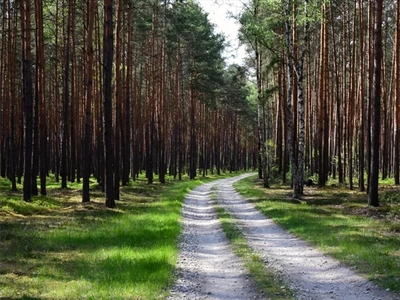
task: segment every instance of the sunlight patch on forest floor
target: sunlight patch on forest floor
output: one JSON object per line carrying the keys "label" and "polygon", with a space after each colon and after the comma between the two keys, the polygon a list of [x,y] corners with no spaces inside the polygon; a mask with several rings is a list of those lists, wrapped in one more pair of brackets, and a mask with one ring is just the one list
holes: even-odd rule
{"label": "sunlight patch on forest floor", "polygon": [[304,191],[305,195],[300,201],[291,198],[292,192],[290,186],[282,186],[274,183],[270,189],[262,189],[262,182],[253,177],[239,181],[234,187],[245,197],[255,204],[257,208],[285,229],[316,246],[322,251],[335,257],[367,278],[390,290],[400,291],[400,278],[397,271],[400,266],[400,238],[398,222],[400,213],[399,191],[394,190],[393,186],[381,190],[381,207],[375,208],[367,205],[367,195],[363,192],[351,191],[341,186],[330,186],[322,188],[316,186],[306,187]]}
{"label": "sunlight patch on forest floor", "polygon": [[126,299],[153,299],[165,294],[171,282],[177,254],[177,241],[180,230],[180,210],[185,194],[197,185],[216,178],[209,177],[191,181],[186,180],[180,181],[171,179],[165,184],[155,183],[149,186],[143,177],[121,189],[120,199],[115,209],[105,208],[104,195],[93,179],[91,186],[91,203],[81,203],[81,186],[76,183],[69,183],[69,189],[59,189],[60,183],[55,183],[51,176],[48,183],[48,196],[35,196],[30,203],[22,201],[22,186],[18,186],[19,192],[11,192],[9,182],[1,178],[0,206],[0,298],[59,299],[107,299],[111,298]]}

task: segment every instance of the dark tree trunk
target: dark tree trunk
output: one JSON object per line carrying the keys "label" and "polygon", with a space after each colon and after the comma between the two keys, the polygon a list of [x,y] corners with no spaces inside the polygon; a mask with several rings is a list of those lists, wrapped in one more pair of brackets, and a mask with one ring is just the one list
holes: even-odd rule
{"label": "dark tree trunk", "polygon": [[[39,112],[38,114],[39,108],[39,99],[37,91],[35,94],[34,101],[34,106],[33,129],[33,144],[32,167],[32,196],[38,196],[37,178],[39,166],[39,137],[38,139],[39,131]],[[38,90],[38,78],[37,69],[36,67],[35,89]]]}
{"label": "dark tree trunk", "polygon": [[197,145],[195,127],[195,106],[194,91],[193,82],[192,80],[191,86],[190,97],[191,101],[190,114],[190,155],[189,176],[190,179],[195,179],[195,178],[197,174]]}
{"label": "dark tree trunk", "polygon": [[92,42],[93,33],[95,0],[88,0],[86,5],[87,9],[87,25],[86,48],[86,78],[85,101],[86,99],[85,108],[84,133],[82,169],[83,180],[82,193],[82,202],[90,202],[90,196],[89,181],[91,172],[92,150],[91,140],[92,134],[92,114],[93,80],[93,58],[94,54]]}
{"label": "dark tree trunk", "polygon": [[131,125],[131,92],[132,70],[132,52],[131,48],[132,38],[132,5],[129,1],[128,6],[128,44],[127,63],[126,88],[125,101],[124,132],[122,144],[123,161],[122,180],[122,185],[126,185],[129,183],[130,165],[130,155]]}
{"label": "dark tree trunk", "polygon": [[113,0],[104,0],[104,20],[103,53],[103,123],[104,145],[105,169],[105,187],[106,207],[113,208],[116,206],[114,196],[114,159],[112,133],[112,117],[113,113],[112,100],[112,78],[113,56],[113,45],[114,41],[113,36]]}
{"label": "dark tree trunk", "polygon": [[21,13],[22,50],[22,75],[23,93],[24,115],[24,127],[25,131],[24,133],[25,137],[24,144],[25,149],[24,156],[24,173],[23,196],[24,201],[31,202],[32,184],[32,141],[33,119],[33,99],[31,71],[31,21],[30,17],[31,13],[31,0],[23,0],[20,5]]}
{"label": "dark tree trunk", "polygon": [[46,117],[45,85],[45,69],[44,42],[43,19],[43,4],[42,0],[37,0],[39,1],[35,1],[36,8],[37,28],[37,58],[38,90],[36,91],[38,95],[39,105],[39,109],[40,139],[40,191],[41,195],[47,195],[46,187],[46,183],[48,168],[47,126]]}
{"label": "dark tree trunk", "polygon": [[72,11],[74,8],[74,0],[69,0],[69,7],[68,12],[69,14],[68,19],[67,30],[67,34],[65,44],[66,49],[65,50],[64,75],[64,88],[63,119],[63,129],[61,161],[61,175],[62,179],[61,188],[67,188],[68,165],[67,161],[68,157],[69,125],[69,101],[70,103],[69,94],[70,54],[70,42],[72,23]]}
{"label": "dark tree trunk", "polygon": [[373,92],[372,106],[373,106],[371,122],[372,120],[371,133],[371,159],[369,183],[368,204],[375,207],[379,206],[378,190],[379,170],[379,152],[380,130],[380,114],[381,92],[381,75],[382,53],[382,20],[383,0],[377,0],[375,4],[375,20],[374,43],[374,69]]}
{"label": "dark tree trunk", "polygon": [[400,1],[397,1],[396,8],[396,20],[395,33],[394,58],[395,66],[394,75],[395,81],[394,86],[394,96],[395,100],[394,109],[394,162],[393,168],[395,185],[400,185],[400,171],[399,173],[400,151]]}

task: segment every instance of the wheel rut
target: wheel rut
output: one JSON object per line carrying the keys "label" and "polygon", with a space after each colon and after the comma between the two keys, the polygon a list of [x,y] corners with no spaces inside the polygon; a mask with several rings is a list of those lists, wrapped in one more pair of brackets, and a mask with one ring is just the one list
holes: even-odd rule
{"label": "wheel rut", "polygon": [[182,210],[182,222],[183,226],[180,246],[181,250],[178,260],[178,271],[176,284],[171,291],[171,296],[167,299],[264,299],[258,293],[240,259],[234,254],[222,229],[213,206],[211,187],[217,185],[222,181],[216,181],[211,183],[203,185],[191,191],[185,200]]}
{"label": "wheel rut", "polygon": [[219,205],[229,212],[236,221],[237,225],[243,232],[249,245],[265,259],[268,268],[274,269],[281,278],[285,282],[294,290],[296,299],[319,300],[331,299],[344,300],[389,300],[400,299],[397,295],[381,289],[331,257],[323,254],[304,241],[297,238],[287,232],[266,217],[234,190],[233,183],[252,174],[245,174],[234,178],[218,180],[201,186],[190,192],[185,200],[182,211],[182,221],[183,225],[178,262],[177,282],[171,291],[170,299],[268,299],[264,295],[260,294],[250,278],[241,261],[233,252],[222,230],[216,214],[213,208],[212,191],[217,195]]}

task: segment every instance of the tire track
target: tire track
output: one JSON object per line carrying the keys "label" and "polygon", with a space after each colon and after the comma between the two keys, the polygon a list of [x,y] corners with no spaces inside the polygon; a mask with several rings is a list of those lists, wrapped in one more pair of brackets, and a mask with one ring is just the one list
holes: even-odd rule
{"label": "tire track", "polygon": [[182,232],[180,246],[181,250],[178,259],[177,282],[171,291],[170,300],[185,299],[223,299],[230,300],[235,299],[239,300],[250,299],[264,299],[258,293],[240,259],[233,252],[222,229],[213,206],[213,202],[211,198],[211,188],[223,183],[225,179],[199,186],[187,195],[182,210]]}
{"label": "tire track", "polygon": [[268,265],[276,270],[296,293],[296,299],[307,299],[323,300],[327,299],[348,300],[376,300],[381,299],[390,300],[399,299],[399,297],[379,288],[371,282],[363,278],[350,269],[344,266],[338,261],[321,253],[304,241],[297,238],[285,231],[271,220],[255,209],[254,205],[245,200],[233,187],[233,183],[244,177],[234,178],[225,180],[216,186],[220,205],[226,209],[238,222],[250,246],[264,257]]}

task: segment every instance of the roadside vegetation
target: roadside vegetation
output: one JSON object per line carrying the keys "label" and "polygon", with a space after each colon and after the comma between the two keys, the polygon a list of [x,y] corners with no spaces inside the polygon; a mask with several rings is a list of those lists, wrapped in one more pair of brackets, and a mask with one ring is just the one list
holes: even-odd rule
{"label": "roadside vegetation", "polygon": [[22,201],[20,185],[19,192],[11,192],[11,186],[7,180],[0,178],[0,298],[13,299],[156,299],[168,293],[166,289],[172,282],[177,253],[177,241],[180,230],[180,211],[183,200],[188,191],[200,184],[217,178],[211,176],[198,180],[190,180],[176,181],[171,178],[164,184],[148,184],[144,177],[121,188],[121,199],[117,204],[117,209],[107,209],[104,204],[104,194],[95,181],[91,181],[91,203],[81,204],[81,184],[71,183],[68,189],[60,189],[58,184],[51,177],[48,182],[48,196],[33,197],[31,202]]}
{"label": "roadside vegetation", "polygon": [[279,183],[271,184],[271,188],[267,189],[263,188],[263,182],[254,177],[250,177],[235,183],[234,187],[247,199],[254,203],[259,210],[272,219],[278,224],[295,235],[309,242],[324,252],[338,259],[360,274],[386,289],[398,292],[400,291],[400,278],[399,274],[400,262],[400,192],[389,182],[381,182],[380,189],[380,207],[372,207],[367,205],[367,197],[365,193],[350,190],[337,184],[330,184],[322,188],[315,186],[304,188],[305,196],[298,200],[292,198],[293,191],[290,186],[283,186]]}

